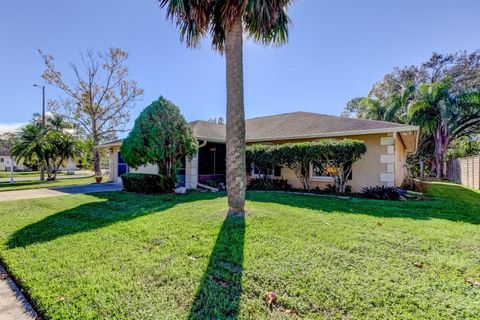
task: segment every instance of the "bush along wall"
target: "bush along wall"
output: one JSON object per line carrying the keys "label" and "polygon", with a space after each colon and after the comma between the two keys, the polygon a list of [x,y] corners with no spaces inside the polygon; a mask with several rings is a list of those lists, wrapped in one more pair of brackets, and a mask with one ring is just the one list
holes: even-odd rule
{"label": "bush along wall", "polygon": [[130,173],[125,174],[121,175],[123,187],[126,191],[146,194],[161,193],[165,193],[164,183],[162,182],[162,178],[160,175],[152,174]]}
{"label": "bush along wall", "polygon": [[310,190],[310,164],[314,161],[326,165],[328,174],[332,176],[334,180],[336,192],[340,194],[345,193],[347,180],[351,172],[353,163],[361,158],[366,152],[366,145],[362,141],[349,139],[340,140],[328,139],[312,142],[292,143],[273,145],[254,145],[247,147],[246,154],[247,164],[254,165],[265,175],[271,177],[271,173],[275,166],[282,166],[292,169],[302,184],[305,190]]}

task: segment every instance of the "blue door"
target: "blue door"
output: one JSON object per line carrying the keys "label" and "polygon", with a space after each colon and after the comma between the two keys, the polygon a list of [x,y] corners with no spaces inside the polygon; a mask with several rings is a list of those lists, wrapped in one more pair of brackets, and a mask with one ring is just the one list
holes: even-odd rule
{"label": "blue door", "polygon": [[128,165],[127,165],[122,157],[120,152],[118,152],[118,177],[121,177],[121,175],[127,173],[128,171]]}

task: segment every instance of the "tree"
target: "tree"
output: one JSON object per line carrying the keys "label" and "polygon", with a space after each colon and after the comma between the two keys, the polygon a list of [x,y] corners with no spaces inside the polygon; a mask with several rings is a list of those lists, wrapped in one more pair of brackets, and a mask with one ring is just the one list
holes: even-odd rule
{"label": "tree", "polygon": [[[462,51],[452,54],[443,54],[435,53],[425,62],[418,66],[412,66],[401,68],[396,68],[373,86],[367,97],[354,98],[347,105],[343,113],[346,116],[355,116],[359,118],[391,121],[408,124],[422,124],[420,132],[419,146],[417,154],[408,160],[420,164],[420,176],[423,176],[423,162],[435,163],[435,169],[440,176],[443,165],[438,164],[445,155],[444,149],[457,139],[463,136],[473,135],[480,132],[478,125],[478,112],[475,99],[480,91],[480,50],[469,53]],[[442,134],[431,129],[435,119],[434,114],[441,116],[446,123]],[[439,88],[448,82],[448,89],[444,92]],[[417,110],[408,110],[413,106],[419,107],[420,104],[424,106]],[[428,98],[429,93],[434,94]],[[440,136],[445,140],[442,142]]]}
{"label": "tree", "polygon": [[348,102],[342,114],[344,116],[348,117],[352,116],[357,118],[387,121],[401,123],[408,123],[408,107],[414,97],[416,88],[413,82],[408,82],[397,87],[398,92],[392,92],[389,96],[380,98],[371,96],[354,98]]}
{"label": "tree", "polygon": [[38,161],[40,165],[45,168],[46,166],[46,161],[45,161],[47,150],[47,145],[44,139],[44,134],[42,128],[34,123],[30,123],[21,128],[19,132],[16,135],[15,141],[11,148],[11,154],[18,159],[23,159],[26,161]]}
{"label": "tree", "polygon": [[12,146],[11,151],[12,155],[18,158],[22,158],[28,161],[32,161],[37,160],[46,169],[48,177],[47,180],[56,180],[56,176],[64,161],[69,158],[74,158],[80,154],[78,141],[75,136],[67,132],[68,124],[59,115],[54,115],[53,117],[49,117],[44,131],[39,121],[34,118],[31,123],[23,127],[17,135]]}
{"label": "tree", "polygon": [[146,107],[135,121],[134,127],[122,144],[121,151],[123,158],[128,165],[134,168],[144,165],[151,164],[156,164],[158,167],[158,172],[162,179],[165,190],[172,190],[175,185],[176,181],[177,170],[182,159],[186,157],[192,157],[197,151],[197,143],[190,127],[180,112],[179,108],[165,98],[161,97]]}
{"label": "tree", "polygon": [[480,131],[480,93],[476,92],[461,93],[460,95],[456,96],[452,88],[452,83],[449,77],[442,81],[424,85],[419,88],[418,95],[416,99],[409,108],[409,114],[412,123],[420,125],[426,134],[430,134],[433,139],[435,148],[434,152],[436,172],[438,178],[444,177],[444,159],[451,142],[457,139]]}
{"label": "tree", "polygon": [[451,159],[468,157],[478,155],[480,155],[480,134],[470,136],[465,136],[460,138],[456,140],[451,144],[446,156],[447,160]]}
{"label": "tree", "polygon": [[[136,82],[128,79],[128,68],[125,63],[129,53],[118,48],[110,48],[106,53],[95,53],[90,50],[81,55],[81,65],[70,62],[70,69],[74,80],[70,85],[63,74],[56,67],[52,56],[39,51],[46,67],[42,76],[46,82],[60,89],[67,95],[66,99],[55,101],[49,101],[50,108],[83,129],[92,140],[95,146],[102,141],[114,138],[118,132],[125,131],[125,127],[130,119],[130,111],[138,97],[144,93],[142,89],[138,88]],[[100,156],[98,148],[93,148],[94,169],[97,176],[101,175]]]}
{"label": "tree", "polygon": [[221,53],[225,53],[226,61],[227,107],[226,142],[226,169],[229,212],[243,214],[244,209],[246,181],[245,176],[246,167],[245,162],[245,130],[243,72],[243,32],[255,41],[267,45],[272,43],[281,44],[287,42],[289,21],[286,11],[292,0],[249,1],[245,0],[232,1],[212,0],[199,1],[187,0],[183,1],[171,0],[159,0],[160,7],[167,7],[167,17],[173,20],[179,28],[181,39],[192,47],[198,46],[200,39],[209,34],[212,38],[212,47]]}
{"label": "tree", "polygon": [[313,142],[291,143],[275,145],[254,145],[247,147],[247,158],[250,163],[260,168],[261,171],[268,175],[272,174],[274,166],[284,166],[293,170],[305,190],[310,190],[310,167],[313,162],[324,164],[328,173],[334,180],[337,193],[345,193],[347,180],[352,170],[352,165],[355,161],[359,160],[366,151],[366,146],[362,141],[346,139],[342,140],[324,139],[324,140]]}

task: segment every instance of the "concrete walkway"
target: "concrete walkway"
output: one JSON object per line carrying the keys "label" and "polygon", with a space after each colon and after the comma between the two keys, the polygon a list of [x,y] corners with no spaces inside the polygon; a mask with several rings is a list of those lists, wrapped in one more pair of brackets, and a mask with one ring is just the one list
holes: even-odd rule
{"label": "concrete walkway", "polygon": [[79,194],[101,192],[119,191],[123,189],[121,183],[108,182],[110,183],[106,183],[96,184],[96,183],[84,185],[70,186],[60,187],[20,190],[8,191],[0,192],[0,201],[7,201],[40,198],[58,196],[74,194]]}
{"label": "concrete walkway", "polygon": [[0,265],[0,320],[32,320],[39,319],[35,311],[11,278],[7,275],[4,268]]}

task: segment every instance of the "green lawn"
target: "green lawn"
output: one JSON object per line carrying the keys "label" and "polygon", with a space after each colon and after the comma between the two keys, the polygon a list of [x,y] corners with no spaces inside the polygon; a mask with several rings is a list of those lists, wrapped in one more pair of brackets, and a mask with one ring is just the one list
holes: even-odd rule
{"label": "green lawn", "polygon": [[[14,177],[33,177],[37,178],[40,177],[40,172],[38,171],[33,171],[29,172],[14,172]],[[2,171],[0,173],[0,178],[10,178],[11,174],[10,172]],[[60,172],[56,175],[66,175],[66,173],[62,172]]]}
{"label": "green lawn", "polygon": [[[226,198],[220,194],[195,193],[182,196],[145,196],[120,192],[70,196],[1,203],[0,211],[0,257],[34,302],[38,310],[48,319],[285,319],[294,318],[321,319],[478,319],[480,312],[480,287],[474,287],[465,281],[466,276],[480,281],[480,193],[453,184],[435,183],[429,191],[434,200],[415,202],[391,202],[360,199],[342,200],[330,198],[270,193],[249,193],[246,219],[235,217],[225,218]],[[279,297],[269,310],[264,301],[265,293],[275,291]]]}
{"label": "green lawn", "polygon": [[43,181],[35,180],[21,181],[17,181],[12,184],[8,182],[0,182],[0,192],[5,191],[20,190],[42,188],[46,188],[64,186],[68,186],[86,184],[95,182],[95,177],[74,177],[76,178],[61,179],[54,181]]}

